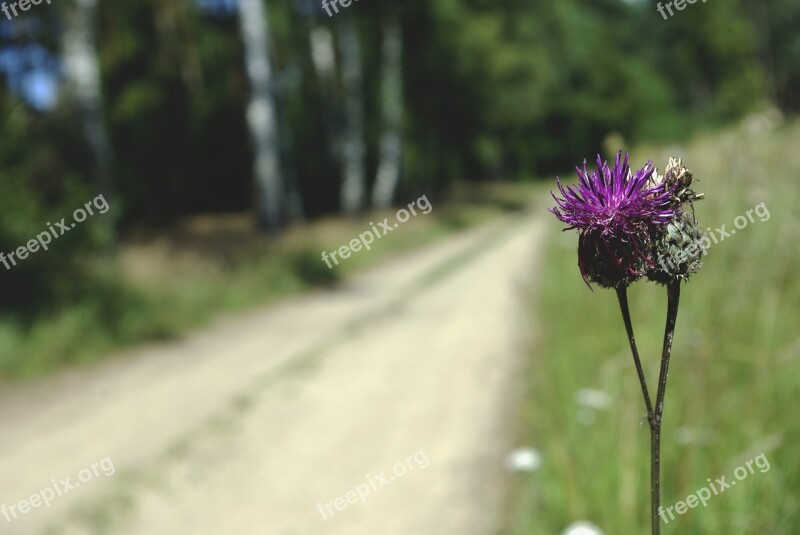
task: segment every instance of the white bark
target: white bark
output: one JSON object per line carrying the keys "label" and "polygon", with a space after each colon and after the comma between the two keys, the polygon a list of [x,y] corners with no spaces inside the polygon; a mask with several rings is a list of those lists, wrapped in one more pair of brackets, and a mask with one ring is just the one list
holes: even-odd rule
{"label": "white bark", "polygon": [[93,179],[96,187],[108,200],[114,195],[110,179],[111,147],[102,117],[102,99],[99,61],[96,46],[96,22],[97,0],[75,0],[66,8],[65,29],[62,39],[65,81],[67,95],[77,111],[83,127],[83,132],[93,154],[94,160],[94,168]]}
{"label": "white bark", "polygon": [[364,162],[365,150],[363,131],[363,77],[360,45],[357,31],[352,16],[344,16],[340,26],[340,40],[341,62],[345,95],[345,130],[343,136],[342,180],[341,189],[341,199],[343,211],[348,215],[358,214],[363,207],[365,196],[365,166]]}
{"label": "white bark", "polygon": [[402,157],[403,84],[402,77],[402,36],[399,22],[396,17],[392,16],[384,23],[382,45],[383,49],[381,93],[382,103],[383,129],[381,136],[379,162],[372,197],[373,207],[384,208],[391,205],[400,177]]}
{"label": "white bark", "polygon": [[328,81],[334,78],[335,74],[335,52],[332,32],[326,27],[321,25],[311,29],[309,36],[312,60],[319,78],[323,81]]}
{"label": "white bark", "polygon": [[279,161],[279,146],[275,106],[271,90],[272,76],[269,58],[269,35],[267,19],[262,0],[239,0],[239,12],[240,26],[244,47],[246,70],[250,87],[250,99],[247,110],[247,117],[254,154],[254,173],[258,190],[260,215],[263,222],[270,231],[276,230],[281,224],[281,210],[283,195]]}

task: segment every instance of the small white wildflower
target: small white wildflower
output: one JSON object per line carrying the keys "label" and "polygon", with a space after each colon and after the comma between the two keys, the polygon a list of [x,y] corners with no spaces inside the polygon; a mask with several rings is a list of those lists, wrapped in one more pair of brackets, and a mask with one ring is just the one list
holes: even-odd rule
{"label": "small white wildflower", "polygon": [[603,532],[595,525],[590,522],[584,521],[579,521],[570,525],[563,531],[562,535],[603,535]]}
{"label": "small white wildflower", "polygon": [[510,452],[505,459],[505,467],[511,472],[534,472],[540,468],[542,461],[540,453],[535,449],[527,447],[523,447]]}

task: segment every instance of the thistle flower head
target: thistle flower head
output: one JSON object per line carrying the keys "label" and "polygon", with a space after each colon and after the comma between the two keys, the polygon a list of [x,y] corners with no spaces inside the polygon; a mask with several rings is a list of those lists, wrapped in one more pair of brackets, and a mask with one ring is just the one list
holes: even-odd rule
{"label": "thistle flower head", "polygon": [[[696,221],[694,212],[693,201],[704,199],[704,194],[694,192],[690,187],[694,181],[693,172],[685,166],[681,158],[669,158],[663,178],[655,171],[650,185],[673,191],[672,205],[677,208],[677,213],[667,226],[654,228],[651,234],[652,249],[649,255],[656,263],[648,266],[647,277],[652,281],[664,284],[679,280],[687,280],[693,274],[701,270],[703,266],[701,258],[709,246],[710,242]],[[691,210],[691,214],[684,209],[687,203]]]}
{"label": "thistle flower head", "polygon": [[658,169],[656,169],[648,183],[648,187],[661,187],[674,191],[673,205],[677,207],[685,203],[705,198],[703,193],[695,193],[690,187],[694,180],[693,172],[684,165],[681,158],[669,157],[664,176],[658,175]]}
{"label": "thistle flower head", "polygon": [[558,205],[550,210],[558,219],[568,225],[564,230],[576,229],[580,232],[579,249],[579,268],[586,283],[595,282],[605,287],[616,287],[629,284],[644,274],[646,267],[654,263],[647,253],[654,227],[664,227],[680,212],[673,202],[675,185],[664,182],[655,184],[651,182],[654,169],[652,162],[648,162],[643,168],[633,173],[628,163],[630,158],[619,153],[612,168],[597,155],[597,169],[590,173],[585,160],[583,170],[576,168],[580,182],[575,186],[563,187],[557,179],[561,198],[552,195]]}

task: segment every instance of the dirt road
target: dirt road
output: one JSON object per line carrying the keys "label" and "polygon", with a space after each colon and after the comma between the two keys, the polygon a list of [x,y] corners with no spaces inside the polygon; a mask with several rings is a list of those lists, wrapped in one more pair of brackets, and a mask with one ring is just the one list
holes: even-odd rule
{"label": "dirt road", "polygon": [[[504,455],[512,445],[508,428],[527,329],[522,311],[523,294],[533,276],[534,256],[542,232],[538,218],[527,215],[505,219],[396,260],[355,279],[335,291],[314,293],[222,322],[185,340],[140,349],[90,369],[56,377],[29,389],[0,397],[0,503],[15,509],[0,509],[0,534],[65,533],[161,534],[358,535],[480,535],[493,533],[501,509]],[[18,502],[36,493],[50,501],[24,512]]]}

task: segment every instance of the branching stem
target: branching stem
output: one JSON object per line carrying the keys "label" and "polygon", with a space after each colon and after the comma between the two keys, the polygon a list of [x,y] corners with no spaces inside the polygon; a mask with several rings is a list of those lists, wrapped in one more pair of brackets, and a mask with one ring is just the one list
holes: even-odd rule
{"label": "branching stem", "polygon": [[660,535],[659,511],[660,505],[660,449],[661,427],[669,365],[680,297],[680,281],[674,281],[667,284],[668,303],[666,323],[657,393],[655,407],[653,407],[636,344],[628,304],[626,287],[617,287],[617,294],[631,349],[640,383],[647,412],[647,418],[651,433],[651,525],[652,535]]}

